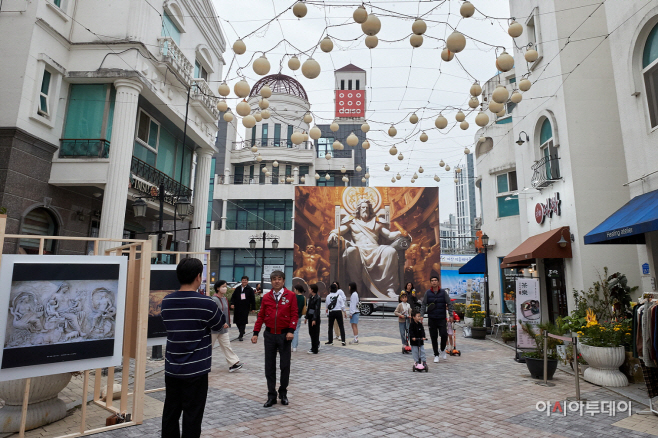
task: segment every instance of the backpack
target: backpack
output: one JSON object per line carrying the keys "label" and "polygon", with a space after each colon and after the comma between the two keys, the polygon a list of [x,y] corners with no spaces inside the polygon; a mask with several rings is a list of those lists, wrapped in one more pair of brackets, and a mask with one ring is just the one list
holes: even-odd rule
{"label": "backpack", "polygon": [[330,311],[334,310],[335,306],[336,308],[338,297],[338,293],[335,293],[337,294],[332,297],[331,296],[330,302],[327,306],[327,309]]}

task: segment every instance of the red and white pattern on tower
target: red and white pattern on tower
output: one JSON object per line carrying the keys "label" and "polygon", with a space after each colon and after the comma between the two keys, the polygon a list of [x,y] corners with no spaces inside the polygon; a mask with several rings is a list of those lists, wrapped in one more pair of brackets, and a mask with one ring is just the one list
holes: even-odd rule
{"label": "red and white pattern on tower", "polygon": [[360,118],[365,117],[365,90],[336,90],[335,102],[336,112],[335,117],[339,117]]}

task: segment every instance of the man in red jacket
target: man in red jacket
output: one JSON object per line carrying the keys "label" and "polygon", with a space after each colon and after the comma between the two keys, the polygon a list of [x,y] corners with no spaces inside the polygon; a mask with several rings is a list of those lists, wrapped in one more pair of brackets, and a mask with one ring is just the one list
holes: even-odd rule
{"label": "man in red jacket", "polygon": [[276,378],[276,356],[278,351],[280,358],[280,365],[281,373],[278,394],[282,405],[288,405],[287,388],[289,381],[291,353],[291,345],[298,320],[297,314],[298,310],[296,295],[284,287],[285,274],[278,270],[272,272],[270,276],[272,287],[271,291],[263,295],[260,308],[251,341],[257,343],[259,333],[264,322],[266,327],[264,336],[265,350],[265,372],[268,388],[268,398],[263,407],[270,407],[277,403]]}

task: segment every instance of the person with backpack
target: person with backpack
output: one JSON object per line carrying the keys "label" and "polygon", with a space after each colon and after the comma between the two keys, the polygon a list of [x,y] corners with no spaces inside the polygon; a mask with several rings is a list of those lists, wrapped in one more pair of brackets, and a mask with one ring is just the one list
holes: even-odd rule
{"label": "person with backpack", "polygon": [[[440,359],[445,361],[447,357],[445,350],[448,338],[447,327],[447,321],[454,322],[453,318],[446,319],[446,311],[448,311],[448,315],[453,315],[454,307],[447,291],[440,288],[440,282],[438,276],[432,276],[430,282],[431,288],[425,293],[421,307],[421,317],[428,311],[428,324],[434,355],[434,362],[438,363]],[[439,333],[441,338],[440,351],[439,348],[438,339]]]}
{"label": "person with backpack", "polygon": [[358,325],[360,313],[360,303],[356,283],[351,281],[349,284],[349,289],[351,293],[350,300],[350,323],[353,331],[354,339],[349,344],[358,344]]}
{"label": "person with backpack", "polygon": [[318,354],[320,343],[320,325],[321,321],[320,317],[321,307],[321,299],[318,294],[318,288],[317,284],[310,284],[310,297],[308,301],[305,321],[308,325],[309,335],[311,339],[311,349],[307,351],[310,354]]}
{"label": "person with backpack", "polygon": [[298,323],[294,333],[294,337],[292,343],[292,352],[296,352],[297,350],[299,338],[299,333],[300,327],[302,323],[302,318],[305,314],[306,310],[306,298],[304,295],[305,290],[302,285],[297,285],[293,288],[296,295],[298,310]]}
{"label": "person with backpack", "polygon": [[327,308],[326,312],[329,318],[328,341],[324,343],[327,345],[333,345],[333,333],[332,329],[335,320],[338,324],[341,337],[341,342],[344,347],[346,345],[345,338],[345,333],[343,321],[345,314],[345,304],[346,300],[344,294],[339,293],[336,283],[330,285],[330,294],[326,297]]}
{"label": "person with backpack", "polygon": [[230,326],[230,305],[225,295],[228,289],[227,282],[224,280],[219,280],[214,284],[215,293],[211,298],[213,299],[227,319],[227,321],[221,329],[211,331],[211,347],[212,349],[217,341],[227,362],[231,373],[240,369],[243,367],[243,363],[240,362],[239,358],[232,349],[230,343],[230,338],[228,333],[228,329]]}

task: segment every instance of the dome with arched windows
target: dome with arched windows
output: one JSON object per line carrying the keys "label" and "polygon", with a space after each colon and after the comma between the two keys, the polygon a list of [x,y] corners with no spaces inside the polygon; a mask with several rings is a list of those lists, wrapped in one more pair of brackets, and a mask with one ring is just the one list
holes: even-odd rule
{"label": "dome with arched windows", "polygon": [[308,97],[302,85],[295,79],[289,76],[278,73],[280,74],[269,75],[259,80],[252,88],[249,97],[254,97],[259,95],[261,89],[266,85],[268,85],[273,93],[277,94],[287,94],[298,97],[308,102]]}

